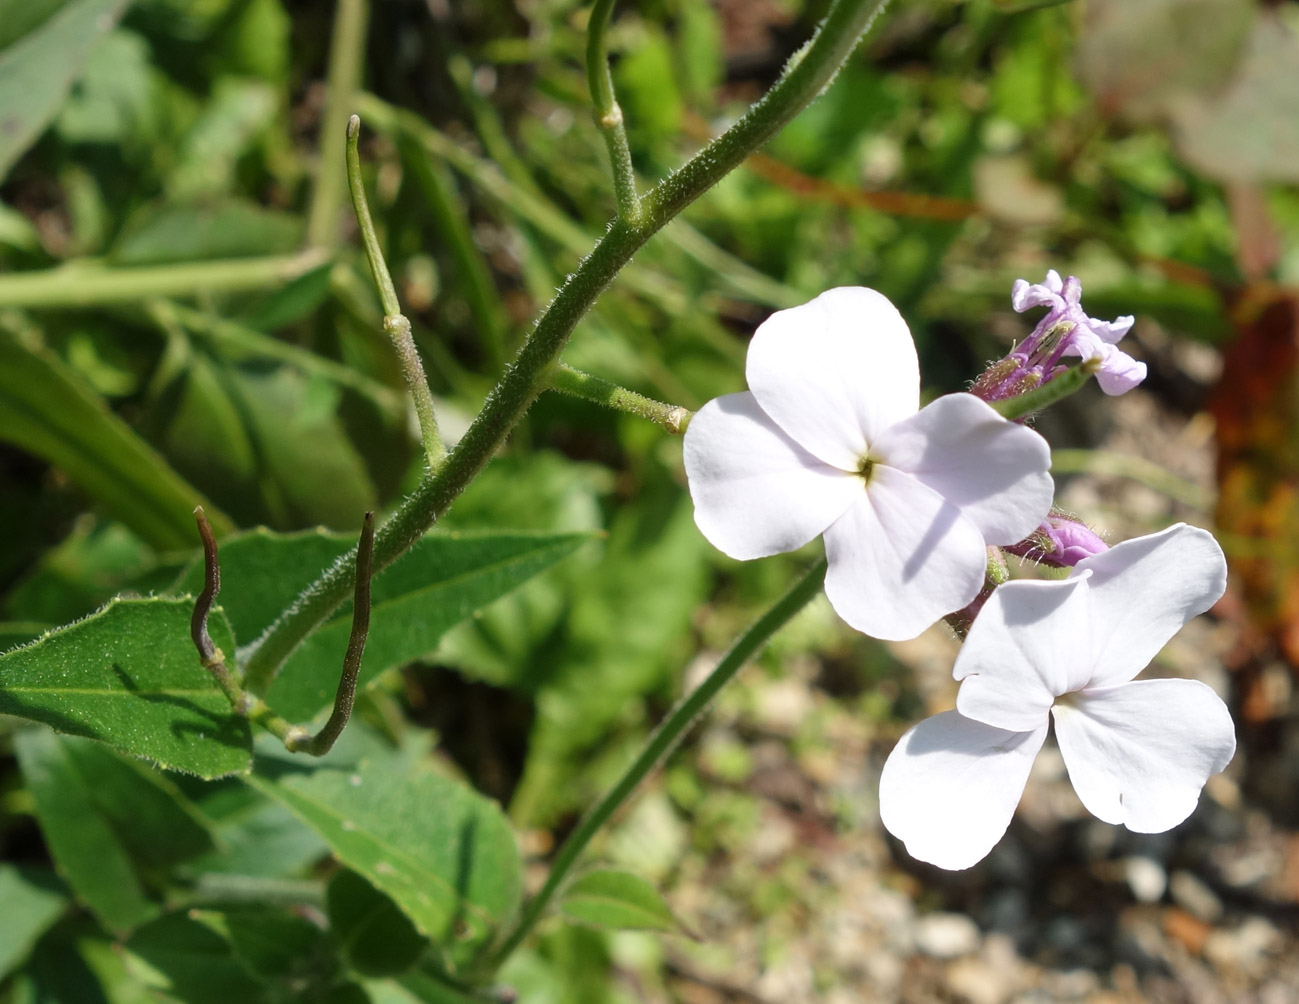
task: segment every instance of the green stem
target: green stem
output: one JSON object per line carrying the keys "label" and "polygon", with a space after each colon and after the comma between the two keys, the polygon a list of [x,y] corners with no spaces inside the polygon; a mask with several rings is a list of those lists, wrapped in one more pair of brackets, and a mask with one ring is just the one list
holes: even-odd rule
{"label": "green stem", "polygon": [[304,727],[292,724],[276,712],[259,697],[245,694],[243,701],[247,708],[246,713],[250,720],[279,739],[290,752],[306,751],[311,741],[311,733]]}
{"label": "green stem", "polygon": [[[369,94],[358,95],[358,103],[365,121],[374,128],[422,148],[426,155],[446,162],[468,182],[497,205],[580,257],[588,253],[591,235],[538,192],[534,185],[525,185],[487,159],[476,156],[411,113],[396,108]],[[757,271],[710,241],[684,221],[679,221],[664,234],[663,240],[677,247],[693,260],[714,273],[719,290],[763,304],[781,309],[807,300],[806,295]],[[717,300],[710,293],[700,300],[692,300],[681,285],[660,272],[633,263],[621,273],[620,281],[641,295],[661,305],[669,312],[682,312],[695,303]]]}
{"label": "green stem", "polygon": [[294,906],[305,905],[321,907],[325,904],[324,885],[321,881],[271,878],[256,875],[228,874],[207,872],[198,876],[193,885],[171,903],[172,908],[181,909],[203,906],[242,904]]}
{"label": "green stem", "polygon": [[322,264],[326,257],[314,250],[289,256],[273,256],[142,267],[105,268],[79,263],[48,270],[21,272],[0,276],[0,307],[51,308],[86,307],[156,298],[190,298],[200,295],[266,289],[280,286]]}
{"label": "green stem", "polygon": [[329,60],[325,103],[319,126],[316,181],[309,210],[306,241],[308,247],[336,248],[341,242],[340,219],[345,187],[344,162],[338,145],[351,112],[354,95],[360,88],[368,19],[368,0],[337,0]]}
{"label": "green stem", "polygon": [[370,212],[362,178],[358,147],[360,118],[353,114],[348,120],[346,130],[346,175],[352,201],[366,253],[385,316],[383,326],[392,341],[400,362],[405,380],[414,402],[421,430],[421,436],[430,472],[436,470],[445,459],[446,451],[438,428],[432,396],[418,351],[415,345],[409,320],[402,313],[394,285],[380,246]]}
{"label": "green stem", "polygon": [[368,397],[387,412],[404,411],[404,400],[394,389],[341,363],[253,329],[168,300],[151,301],[146,307],[146,313],[161,326],[172,323],[209,340],[223,351],[238,358],[250,357],[276,360],[292,366],[309,375],[318,375],[341,386],[349,387]]}
{"label": "green stem", "polygon": [[693,414],[686,408],[656,401],[614,383],[584,372],[561,362],[551,374],[550,390],[586,400],[654,422],[673,435],[683,434]]}
{"label": "green stem", "polygon": [[[484,406],[446,462],[422,482],[376,534],[374,568],[377,575],[424,535],[486,464],[541,390],[576,324],[621,269],[650,237],[771,137],[832,80],[886,0],[837,0],[811,42],[788,64],[782,77],[739,121],[648,194],[639,226],[633,227],[618,219],[563,285],[514,360],[485,401]],[[353,584],[353,562],[344,560],[329,568],[290,605],[260,638],[246,665],[247,686],[256,693],[265,693],[283,660],[345,600]]]}
{"label": "green stem", "polygon": [[1100,359],[1091,359],[1071,368],[1031,391],[1009,398],[988,402],[997,412],[1007,419],[1016,420],[1033,414],[1080,390],[1100,367]]}
{"label": "green stem", "polygon": [[639,222],[641,209],[622,110],[616,99],[606,51],[606,33],[615,0],[596,0],[590,16],[586,57],[589,86],[594,105],[594,119],[604,138],[610,157],[618,217],[633,225]]}
{"label": "green stem", "polygon": [[740,637],[702,684],[679,703],[651,737],[636,759],[610,791],[582,820],[561,848],[541,889],[526,905],[516,926],[493,954],[493,961],[499,966],[519,946],[539,919],[594,836],[617,811],[651,771],[655,769],[674,747],[682,735],[725,686],[758,650],[820,591],[827,565],[822,558],[771,608]]}

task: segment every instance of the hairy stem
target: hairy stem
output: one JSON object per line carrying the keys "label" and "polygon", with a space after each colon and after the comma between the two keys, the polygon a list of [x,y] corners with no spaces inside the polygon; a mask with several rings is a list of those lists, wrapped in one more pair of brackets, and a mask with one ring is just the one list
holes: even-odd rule
{"label": "hairy stem", "polygon": [[596,0],[590,16],[586,57],[589,86],[594,105],[594,118],[605,140],[610,158],[618,217],[634,225],[640,221],[641,209],[622,110],[616,99],[606,51],[606,33],[615,0]]}
{"label": "hairy stem", "polygon": [[446,452],[438,427],[431,393],[412,333],[410,322],[402,313],[394,285],[379,243],[370,212],[362,178],[358,148],[360,121],[358,115],[351,115],[346,126],[346,166],[347,182],[367,257],[385,316],[383,325],[397,352],[405,381],[413,399],[421,431],[421,437],[430,471],[436,470],[445,458]]}
{"label": "hairy stem", "polygon": [[1099,370],[1101,364],[1099,359],[1091,359],[1077,365],[1031,391],[1012,397],[989,402],[990,406],[1007,419],[1016,420],[1026,417],[1076,392],[1084,386],[1093,374]]}
{"label": "hairy stem", "polygon": [[694,414],[686,408],[659,402],[623,387],[560,362],[552,372],[549,388],[554,391],[593,402],[615,410],[634,415],[655,423],[673,435],[681,435]]}
{"label": "hairy stem", "polygon": [[[375,536],[374,571],[379,573],[415,543],[444,512],[485,465],[541,390],[576,324],[620,270],[650,237],[771,137],[822,91],[831,81],[887,0],[837,0],[812,40],[790,61],[780,79],[740,120],[652,190],[644,201],[641,221],[634,227],[619,219],[567,279],[454,451],[440,468],[429,475]],[[351,564],[343,561],[325,572],[269,627],[250,656],[246,668],[247,685],[256,693],[264,693],[284,659],[346,598],[354,580]]]}
{"label": "hairy stem", "polygon": [[772,607],[741,636],[700,686],[680,702],[649,739],[642,751],[610,791],[582,820],[561,848],[541,889],[526,905],[517,924],[494,954],[494,961],[499,965],[519,946],[539,919],[594,836],[628,799],[648,774],[657,767],[673,748],[686,730],[708,706],[721,690],[763,645],[820,591],[827,566],[823,558]]}

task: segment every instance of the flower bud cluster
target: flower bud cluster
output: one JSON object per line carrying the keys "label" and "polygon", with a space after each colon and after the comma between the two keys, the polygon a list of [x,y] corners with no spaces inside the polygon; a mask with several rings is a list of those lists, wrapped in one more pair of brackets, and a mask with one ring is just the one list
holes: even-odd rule
{"label": "flower bud cluster", "polygon": [[970,392],[983,400],[996,401],[1026,393],[1058,376],[1066,367],[1061,361],[1066,357],[1079,357],[1084,360],[1099,359],[1098,383],[1106,394],[1119,395],[1138,385],[1146,376],[1146,366],[1118,349],[1116,343],[1128,333],[1134,321],[1133,316],[1123,316],[1109,323],[1089,317],[1081,308],[1081,282],[1073,275],[1062,281],[1057,271],[1049,270],[1044,283],[1030,284],[1020,278],[1012,287],[1012,306],[1019,313],[1042,305],[1049,308],[1027,339],[1017,345],[1006,357],[991,365],[973,384]]}

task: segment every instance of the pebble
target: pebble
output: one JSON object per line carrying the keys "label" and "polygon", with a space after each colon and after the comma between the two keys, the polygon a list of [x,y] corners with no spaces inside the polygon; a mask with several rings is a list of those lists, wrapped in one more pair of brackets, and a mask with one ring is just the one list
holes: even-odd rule
{"label": "pebble", "polygon": [[1008,971],[997,969],[981,959],[970,958],[954,961],[947,972],[947,985],[952,992],[972,1004],[1005,1004],[1013,991],[1007,981]]}
{"label": "pebble", "polygon": [[1128,857],[1124,863],[1124,870],[1127,883],[1137,901],[1143,903],[1154,903],[1161,900],[1168,885],[1167,873],[1160,863],[1149,857],[1142,855]]}
{"label": "pebble", "polygon": [[1205,942],[1204,956],[1218,967],[1235,967],[1247,972],[1258,971],[1266,960],[1266,956],[1282,938],[1275,926],[1262,917],[1250,917],[1234,930],[1223,929],[1214,931]]}
{"label": "pebble", "polygon": [[1223,905],[1220,899],[1204,882],[1188,871],[1177,871],[1172,876],[1169,883],[1169,891],[1172,898],[1176,903],[1197,919],[1213,924],[1220,919],[1223,913]]}
{"label": "pebble", "polygon": [[950,913],[933,913],[919,919],[915,927],[915,943],[920,952],[931,957],[941,959],[953,959],[974,952],[978,947],[981,938],[979,929],[972,919],[962,914]]}

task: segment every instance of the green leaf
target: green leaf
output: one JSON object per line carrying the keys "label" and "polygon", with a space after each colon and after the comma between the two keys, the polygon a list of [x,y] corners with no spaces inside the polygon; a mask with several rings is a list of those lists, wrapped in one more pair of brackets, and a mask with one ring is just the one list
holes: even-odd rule
{"label": "green leaf", "polygon": [[0,981],[23,960],[41,934],[66,908],[67,898],[61,884],[53,874],[43,869],[20,867],[9,864],[0,864]]}
{"label": "green leaf", "polygon": [[110,983],[117,983],[110,964],[106,967],[103,949],[117,948],[103,939],[87,935],[90,924],[81,924],[79,929],[70,925],[59,925],[37,943],[25,968],[17,974],[16,984],[19,988],[13,998],[13,1004],[44,1004],[48,1002],[77,1002],[81,1004],[151,1004],[128,990],[123,994],[121,985],[110,987]]}
{"label": "green leaf", "polygon": [[[362,685],[387,668],[398,666],[432,652],[448,629],[568,555],[593,537],[586,533],[546,534],[532,533],[446,534],[429,534],[373,583],[371,627],[361,677]],[[319,531],[282,535],[260,529],[223,540],[220,552],[223,582],[222,603],[238,638],[255,640],[317,575],[355,545],[354,537]],[[268,702],[290,721],[305,721],[332,702],[350,627],[350,604],[295,650],[269,691]],[[196,561],[176,585],[176,591],[197,591],[201,582],[201,564]]]}
{"label": "green leaf", "polygon": [[140,35],[123,28],[111,32],[96,45],[85,65],[79,82],[62,105],[55,127],[61,140],[70,144],[109,144],[124,145],[132,138],[153,138],[155,131],[156,108],[155,81],[148,42]]}
{"label": "green leaf", "polygon": [[259,756],[247,782],[290,808],[323,836],[340,860],[394,900],[421,931],[442,946],[451,959],[467,965],[483,951],[516,913],[522,892],[521,865],[511,829],[497,806],[461,783],[433,772],[424,761],[404,766],[396,757],[371,758],[354,767],[318,765]]}
{"label": "green leaf", "polygon": [[113,264],[133,266],[258,256],[293,251],[300,239],[303,227],[301,217],[238,199],[228,199],[209,205],[155,205],[133,218],[111,254]]}
{"label": "green leaf", "polygon": [[214,847],[211,833],[200,815],[169,779],[90,740],[57,736],[45,730],[25,730],[17,739],[20,762],[51,852],[75,890],[112,929],[128,928],[157,912],[148,895],[149,888],[162,888],[174,866]]}
{"label": "green leaf", "polygon": [[[220,597],[223,611],[237,637],[249,642],[258,638],[273,621],[279,612],[293,602],[300,591],[356,544],[356,536],[318,529],[282,534],[260,527],[222,539],[219,550],[223,587]],[[203,559],[200,554],[189,566],[171,589],[172,593],[196,593],[203,583]]]}
{"label": "green leaf", "polygon": [[25,346],[16,337],[0,331],[0,437],[62,468],[68,476],[153,547],[164,550],[193,547],[196,538],[192,510],[201,503],[218,535],[233,528],[228,519],[171,468],[166,461],[103,404],[78,375],[47,350]]}
{"label": "green leaf", "polygon": [[571,918],[598,927],[616,930],[649,930],[681,932],[682,928],[660,895],[648,881],[633,873],[615,870],[595,870],[582,875],[567,888],[560,905],[561,910]]}
{"label": "green leaf", "polygon": [[245,73],[277,83],[285,81],[289,73],[290,55],[292,51],[292,21],[279,0],[248,0],[240,5],[233,19],[228,18],[218,38],[214,40],[222,49],[222,67],[229,72]]}
{"label": "green leaf", "polygon": [[[585,534],[494,534],[474,535],[428,535],[373,583],[371,626],[361,677],[362,684],[388,668],[397,667],[434,651],[445,631],[562,559],[592,538]],[[350,607],[306,640],[287,661],[269,692],[268,702],[291,720],[307,719],[332,703],[342,656],[350,630]]]}
{"label": "green leaf", "polygon": [[359,526],[364,512],[375,507],[375,495],[364,464],[345,431],[339,413],[340,388],[321,375],[305,376],[290,367],[228,366],[195,352],[187,354],[177,379],[162,396],[156,419],[163,427],[158,434],[176,468],[201,485],[223,493],[241,521],[296,525]]}
{"label": "green leaf", "polygon": [[637,44],[619,59],[613,70],[620,102],[627,110],[627,120],[633,141],[660,139],[679,133],[683,109],[677,69],[674,65],[672,48],[659,28],[644,23],[642,36],[637,40]]}
{"label": "green leaf", "polygon": [[276,979],[299,983],[306,982],[320,988],[330,983],[338,967],[324,930],[316,923],[281,908],[257,905],[215,913],[198,914],[207,925],[219,931],[232,945],[235,955],[253,975],[266,979]]}
{"label": "green leaf", "polygon": [[354,871],[342,868],[330,881],[327,892],[327,904],[331,928],[337,936],[352,967],[361,974],[374,977],[394,975],[407,971],[428,947],[428,943],[392,899]]}
{"label": "green leaf", "polygon": [[25,36],[0,53],[0,180],[4,177],[15,162],[42,133],[54,117],[68,92],[80,74],[96,42],[115,25],[128,5],[128,0],[78,0],[68,4]]}
{"label": "green leaf", "polygon": [[[154,761],[161,766],[213,778],[248,769],[252,740],[247,720],[234,714],[214,680],[201,666],[188,633],[192,603],[189,599],[115,600],[95,615],[55,632],[30,645],[0,655],[0,712],[41,722],[67,733],[99,740],[127,753]],[[220,611],[215,611],[209,622],[215,643],[229,653],[234,651],[233,639]]]}
{"label": "green leaf", "polygon": [[[223,77],[217,80],[210,98],[182,145],[175,168],[168,179],[168,195],[173,201],[186,202],[223,195],[234,188],[236,165],[273,122],[279,105],[279,96],[274,88],[260,80]],[[259,218],[250,211],[261,207],[246,203],[232,202],[226,211],[242,212],[255,222]],[[287,232],[300,236],[302,226],[294,224]],[[256,233],[255,229],[242,237],[246,245]],[[283,220],[286,227],[291,218],[277,214],[273,218]],[[225,215],[214,229],[225,230]],[[267,253],[272,247],[268,246],[250,253]],[[248,229],[247,222],[238,224],[239,229]],[[237,248],[224,253],[239,253]],[[223,256],[218,251],[210,256]],[[292,244],[282,250],[292,250]]]}
{"label": "green leaf", "polygon": [[328,847],[314,831],[283,806],[240,783],[230,780],[214,784],[203,783],[203,795],[195,795],[198,808],[213,824],[220,851],[195,860],[190,867],[197,873],[220,873],[247,876],[279,877],[299,875],[328,854]]}
{"label": "green leaf", "polygon": [[87,739],[65,736],[57,738],[88,790],[95,809],[110,825],[143,876],[163,880],[174,866],[216,848],[209,823],[168,777],[139,760],[122,756],[100,743]]}
{"label": "green leaf", "polygon": [[36,805],[36,813],[52,857],[78,897],[112,931],[126,931],[156,916],[158,907],[147,894],[124,846],[106,818],[97,811],[85,778],[81,774],[63,740],[46,730],[25,730],[16,737],[15,748],[26,785]]}
{"label": "green leaf", "polygon": [[91,613],[128,586],[138,592],[134,582],[149,569],[153,554],[136,536],[119,523],[80,519],[73,526],[68,536],[42,554],[38,562],[8,594],[4,606],[7,615],[17,621],[55,625],[64,624]]}
{"label": "green leaf", "polygon": [[160,918],[137,931],[125,944],[128,966],[144,982],[155,989],[190,1004],[229,1004],[233,1001],[255,1004],[267,998],[265,987],[251,976],[237,959],[233,947],[212,928],[198,920],[182,914],[171,914]]}
{"label": "green leaf", "polygon": [[60,8],[66,5],[69,0],[0,0],[0,50],[3,50],[38,26]]}

